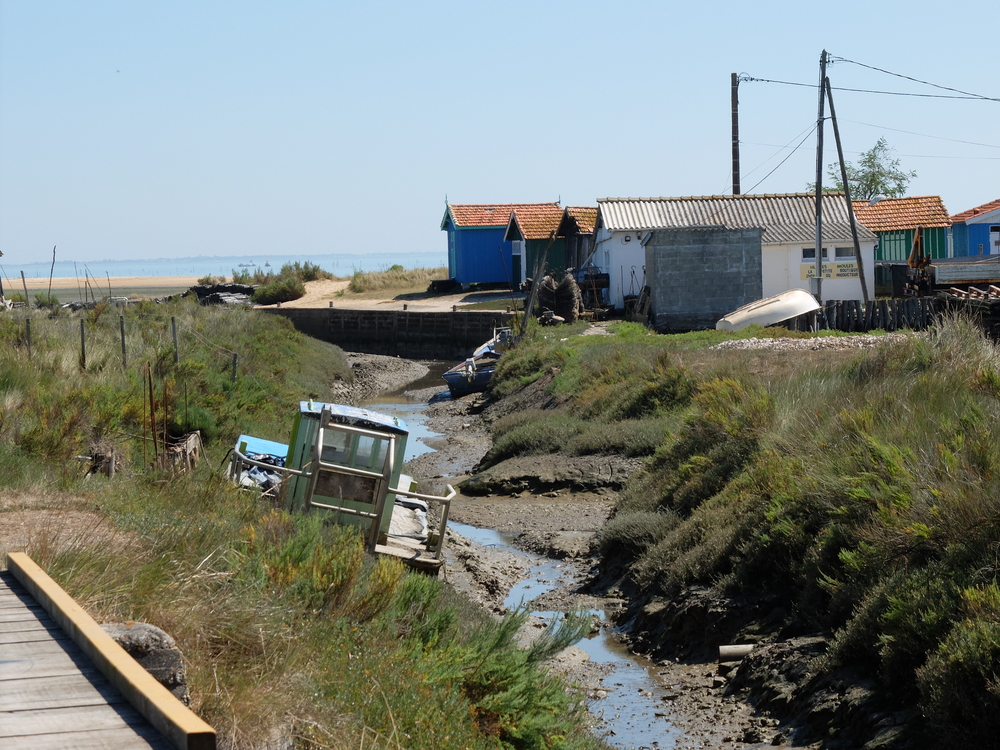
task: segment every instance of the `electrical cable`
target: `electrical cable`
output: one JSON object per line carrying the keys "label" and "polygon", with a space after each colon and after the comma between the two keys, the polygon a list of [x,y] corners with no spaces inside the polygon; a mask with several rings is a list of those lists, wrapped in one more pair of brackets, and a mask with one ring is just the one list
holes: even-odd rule
{"label": "electrical cable", "polygon": [[963,97],[951,97],[943,96],[940,98],[967,98],[978,99],[988,101],[1000,102],[1000,98],[986,96],[969,92],[954,88],[931,83],[923,80],[890,71],[841,57],[833,56],[829,56],[828,60],[851,63],[868,69],[873,70],[931,87],[954,92],[964,95]]}
{"label": "electrical cable", "polygon": [[[962,96],[888,91],[836,87],[830,86],[835,91],[876,94],[898,96],[906,96],[920,98],[929,98],[971,100],[1000,101],[986,97],[975,95]],[[818,84],[795,82],[758,78],[747,76],[739,81],[772,83],[786,85],[813,88],[818,88]]]}
{"label": "electrical cable", "polygon": [[[814,132],[817,124],[813,123],[791,139],[789,142],[782,146],[775,144],[761,144],[740,140],[739,145],[762,145],[779,149],[779,150],[752,169],[742,174],[741,179],[750,175],[757,171],[774,158],[782,151],[787,148],[797,139],[804,134]],[[729,194],[726,188],[716,195]]]}
{"label": "electrical cable", "polygon": [[789,159],[803,144],[812,134],[816,130],[815,124],[806,135],[790,153],[773,169],[746,192],[751,192],[769,177]]}
{"label": "electrical cable", "polygon": [[1000,145],[988,144],[961,140],[937,136],[894,128],[840,118],[845,122],[849,122],[879,129],[885,130],[934,139],[969,145],[979,146],[989,148],[1000,149]]}

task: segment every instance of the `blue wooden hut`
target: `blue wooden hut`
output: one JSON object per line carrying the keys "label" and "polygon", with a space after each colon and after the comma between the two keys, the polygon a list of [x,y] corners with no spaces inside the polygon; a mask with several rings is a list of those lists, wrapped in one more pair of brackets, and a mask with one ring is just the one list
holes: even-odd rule
{"label": "blue wooden hut", "polygon": [[954,253],[955,257],[983,255],[1000,255],[1000,199],[999,199],[951,216]]}
{"label": "blue wooden hut", "polygon": [[558,207],[559,203],[525,204],[448,204],[440,228],[447,232],[449,275],[451,279],[465,286],[472,284],[510,285],[515,282],[513,272],[512,243],[503,239],[514,207],[527,206],[553,206]]}

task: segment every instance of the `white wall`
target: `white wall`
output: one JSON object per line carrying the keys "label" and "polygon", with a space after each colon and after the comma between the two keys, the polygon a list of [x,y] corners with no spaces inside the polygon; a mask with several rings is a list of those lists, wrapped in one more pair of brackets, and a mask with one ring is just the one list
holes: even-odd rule
{"label": "white wall", "polygon": [[[595,233],[595,251],[591,263],[610,275],[610,286],[608,290],[608,303],[617,310],[624,310],[624,296],[632,294],[638,295],[646,282],[644,273],[645,253],[641,240],[649,232],[610,232],[603,227]],[[634,269],[635,281],[631,281]]]}
{"label": "white wall", "polygon": [[[803,260],[803,248],[812,247],[808,243],[779,245],[764,245],[762,249],[762,291],[765,298],[795,288],[810,290],[810,277],[815,273],[815,258]],[[855,258],[849,257],[837,258],[836,247],[849,248],[854,244],[849,240],[825,243],[827,254],[824,260],[824,276],[822,286],[822,300],[862,300],[863,296]],[[863,241],[860,243],[869,297],[874,298],[874,241]]]}

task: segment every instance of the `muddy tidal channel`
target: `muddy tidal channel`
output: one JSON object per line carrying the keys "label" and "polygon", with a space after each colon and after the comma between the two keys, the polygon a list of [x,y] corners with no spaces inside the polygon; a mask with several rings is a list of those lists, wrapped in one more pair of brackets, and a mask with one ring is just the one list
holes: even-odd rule
{"label": "muddy tidal channel", "polygon": [[[670,692],[658,678],[655,664],[631,654],[618,640],[602,609],[583,609],[595,620],[592,634],[556,658],[555,669],[580,685],[586,695],[596,734],[615,747],[675,748],[682,733],[670,723]],[[569,595],[562,600],[568,602],[587,574],[577,562],[549,558],[516,549],[516,539],[524,529],[500,531],[451,521],[448,528],[463,552],[457,559],[449,555],[448,568],[469,563],[470,556],[488,567],[491,556],[499,552],[515,560],[512,568],[521,575],[504,594],[501,590],[502,606],[491,607],[498,612],[523,608],[531,614],[529,628],[541,629],[566,615],[552,608],[551,601],[559,601],[558,591]],[[368,402],[365,407],[401,418],[409,428],[406,461],[431,453],[449,436],[434,430],[454,428],[454,421],[435,419],[433,406],[450,400],[440,375],[451,363],[428,362],[429,375],[395,393],[386,394]],[[472,455],[468,467],[453,466],[459,474],[480,459]],[[449,580],[459,576],[460,571],[445,571]],[[438,474],[438,480],[450,482],[453,476]]]}

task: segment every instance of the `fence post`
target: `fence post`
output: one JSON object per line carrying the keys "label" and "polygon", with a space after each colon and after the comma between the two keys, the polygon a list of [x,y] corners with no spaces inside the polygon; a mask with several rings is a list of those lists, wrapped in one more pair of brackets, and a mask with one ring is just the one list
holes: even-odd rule
{"label": "fence post", "polygon": [[174,348],[174,360],[175,364],[179,364],[179,359],[178,336],[177,331],[176,318],[172,315],[171,320],[172,333]]}
{"label": "fence post", "polygon": [[80,323],[81,356],[80,365],[81,363],[81,369],[86,370],[87,366],[86,361],[85,327],[85,321],[81,318]]}
{"label": "fence post", "polygon": [[31,323],[30,318],[25,319],[26,331],[26,339],[29,361],[32,357],[31,334]]}
{"label": "fence post", "polygon": [[232,369],[232,382],[236,384],[237,376],[238,361],[239,355],[235,351],[233,354]]}
{"label": "fence post", "polygon": [[125,322],[124,315],[120,315],[120,331],[121,345],[123,369],[127,369],[126,339],[125,334]]}

